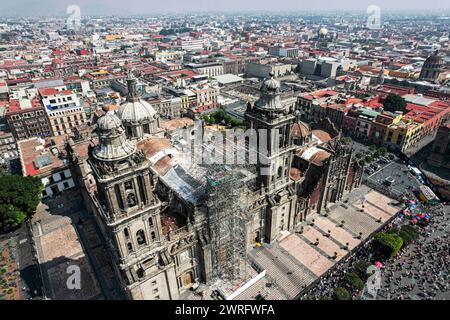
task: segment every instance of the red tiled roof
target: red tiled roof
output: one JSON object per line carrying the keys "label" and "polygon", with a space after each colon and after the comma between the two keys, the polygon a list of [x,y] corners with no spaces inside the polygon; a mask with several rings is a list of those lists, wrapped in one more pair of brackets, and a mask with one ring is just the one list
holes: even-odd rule
{"label": "red tiled roof", "polygon": [[[23,164],[24,169],[23,176],[35,176],[46,173],[50,172],[55,169],[61,168],[65,166],[64,160],[60,159],[58,156],[53,154],[49,148],[53,144],[51,144],[49,139],[45,140],[44,145],[39,141],[39,138],[31,138],[31,139],[19,141],[17,144],[19,151],[20,149],[21,160]],[[35,159],[42,155],[50,156],[51,160],[52,160],[50,164],[40,168],[37,168],[34,163]],[[56,147],[61,146],[65,138],[66,137],[60,136],[62,137],[55,137],[51,138],[56,142]]]}
{"label": "red tiled roof", "polygon": [[73,91],[71,90],[63,90],[59,91],[54,88],[43,88],[39,90],[39,92],[43,97],[57,95],[68,95],[73,94]]}
{"label": "red tiled roof", "polygon": [[[20,101],[16,99],[11,99],[7,105],[8,111],[8,113],[16,112],[20,111],[25,110],[24,108],[23,110],[20,104]],[[34,108],[42,106],[39,99],[37,98],[35,98],[31,100],[31,108]]]}

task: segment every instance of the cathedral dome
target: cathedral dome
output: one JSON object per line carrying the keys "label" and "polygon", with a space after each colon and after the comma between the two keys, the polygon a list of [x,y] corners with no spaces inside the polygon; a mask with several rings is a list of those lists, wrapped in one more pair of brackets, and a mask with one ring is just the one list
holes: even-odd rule
{"label": "cathedral dome", "polygon": [[308,125],[303,122],[299,121],[292,126],[291,133],[293,139],[303,139],[307,137],[311,134],[311,132],[308,126]]}
{"label": "cathedral dome", "polygon": [[121,122],[139,123],[152,120],[156,118],[157,113],[153,107],[147,102],[141,99],[134,101],[127,101],[121,105],[116,115],[123,121]]}
{"label": "cathedral dome", "polygon": [[108,131],[116,129],[121,127],[122,123],[120,119],[113,113],[116,108],[117,107],[109,105],[111,106],[106,106],[102,109],[107,112],[101,117],[98,119],[97,124],[97,128],[102,131]]}
{"label": "cathedral dome", "polygon": [[115,114],[115,106],[108,106],[103,109],[107,112],[97,121],[98,136],[100,141],[98,145],[94,148],[93,155],[97,160],[104,161],[117,161],[131,156],[136,150],[136,145],[130,141],[126,139],[125,131],[121,121]]}
{"label": "cathedral dome", "polygon": [[270,72],[271,79],[264,81],[261,87],[261,95],[257,102],[256,100],[255,107],[260,109],[271,110],[282,110],[283,108],[280,97],[280,82],[274,79],[274,73]]}
{"label": "cathedral dome", "polygon": [[421,72],[419,79],[421,80],[433,82],[437,81],[442,71],[444,63],[443,58],[440,56],[438,51],[435,51],[431,56],[427,58],[422,67]]}
{"label": "cathedral dome", "polygon": [[319,30],[319,34],[323,36],[327,35],[328,33],[328,29],[324,27],[323,27]]}
{"label": "cathedral dome", "polygon": [[276,80],[273,78],[273,74],[271,74],[272,78],[264,82],[264,86],[269,90],[273,90],[274,91],[278,89],[280,89],[280,82]]}

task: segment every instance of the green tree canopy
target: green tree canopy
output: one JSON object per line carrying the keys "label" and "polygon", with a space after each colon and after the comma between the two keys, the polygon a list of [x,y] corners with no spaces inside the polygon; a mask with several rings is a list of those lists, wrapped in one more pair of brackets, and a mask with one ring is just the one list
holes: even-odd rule
{"label": "green tree canopy", "polygon": [[413,226],[407,225],[403,225],[399,231],[398,234],[402,239],[403,240],[403,244],[405,245],[409,244],[415,240],[418,239],[419,235],[417,231]]}
{"label": "green tree canopy", "polygon": [[378,151],[380,154],[380,155],[384,157],[385,156],[388,154],[388,150],[384,147],[382,147],[378,149]]}
{"label": "green tree canopy", "polygon": [[381,254],[386,257],[392,257],[397,255],[403,244],[403,240],[398,234],[392,233],[380,232],[375,236],[374,241],[375,249],[376,247]]}
{"label": "green tree canopy", "polygon": [[364,260],[360,260],[356,262],[355,263],[354,265],[355,271],[359,276],[361,279],[365,281],[368,278],[367,269],[371,264],[370,262]]}
{"label": "green tree canopy", "polygon": [[40,200],[40,196],[43,190],[43,186],[39,178],[33,177],[26,177],[15,175],[0,176],[0,203],[2,206],[0,209],[0,224],[3,229],[9,227],[14,228],[20,225],[27,217],[31,217],[33,215]]}
{"label": "green tree canopy", "polygon": [[384,110],[387,111],[394,112],[399,111],[403,112],[406,111],[406,101],[400,96],[396,94],[390,93],[392,94],[389,94],[384,103]]}
{"label": "green tree canopy", "polygon": [[225,111],[221,109],[206,115],[202,116],[202,119],[208,124],[221,124],[233,127],[241,127],[245,124],[240,120],[231,116],[225,112]]}
{"label": "green tree canopy", "polygon": [[334,290],[333,297],[336,300],[349,300],[351,299],[351,295],[350,294],[347,290],[347,289],[340,287],[339,287]]}
{"label": "green tree canopy", "polygon": [[25,221],[26,217],[26,215],[21,211],[12,205],[4,204],[0,204],[0,229],[7,228],[7,227],[14,228],[18,227]]}
{"label": "green tree canopy", "polygon": [[352,273],[347,273],[345,276],[345,280],[346,284],[350,286],[352,289],[357,290],[362,290],[364,287],[364,283],[358,275],[358,274],[351,272]]}
{"label": "green tree canopy", "polygon": [[351,137],[346,136],[342,136],[340,140],[341,140],[341,142],[345,144],[349,144],[353,142],[352,141]]}

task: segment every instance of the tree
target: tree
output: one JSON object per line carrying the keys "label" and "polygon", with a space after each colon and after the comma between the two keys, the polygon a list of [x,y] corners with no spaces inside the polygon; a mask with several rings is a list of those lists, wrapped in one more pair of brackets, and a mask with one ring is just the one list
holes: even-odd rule
{"label": "tree", "polygon": [[347,289],[340,287],[339,287],[334,290],[333,296],[335,300],[350,300],[351,297],[349,291],[348,293]]}
{"label": "tree", "polygon": [[393,257],[397,255],[403,244],[403,240],[398,234],[392,233],[380,232],[375,236],[374,240],[374,244],[375,248],[379,251],[379,253],[385,257]]}
{"label": "tree", "polygon": [[380,157],[381,156],[381,152],[380,154],[379,150],[376,150],[373,154],[373,158],[376,159]]}
{"label": "tree", "polygon": [[12,205],[4,204],[0,204],[0,229],[7,228],[16,228],[20,226],[25,220],[27,216],[21,211]]}
{"label": "tree", "polygon": [[371,264],[370,262],[362,260],[358,260],[360,261],[355,262],[354,266],[356,274],[358,274],[361,279],[365,281],[368,278],[367,269]]}
{"label": "tree", "polygon": [[403,241],[403,245],[407,245],[414,241],[414,240],[418,239],[419,235],[416,229],[412,226],[407,225],[403,225],[399,231],[398,234],[402,239]]}
{"label": "tree", "polygon": [[380,155],[384,157],[385,156],[388,154],[388,150],[384,147],[382,147],[378,149],[378,151],[380,154]]}
{"label": "tree", "polygon": [[350,286],[352,289],[357,290],[362,290],[364,287],[364,283],[359,276],[355,273],[351,272],[346,274],[345,277],[346,284]]}
{"label": "tree", "polygon": [[0,176],[0,203],[2,207],[0,211],[0,223],[2,228],[14,228],[20,225],[25,219],[30,217],[33,215],[40,200],[40,196],[43,190],[43,186],[39,178],[33,177],[26,177],[15,175]]}
{"label": "tree", "polygon": [[224,124],[233,127],[240,127],[244,126],[244,125],[243,121],[233,117],[228,114],[223,110],[218,110],[208,115],[202,116],[202,118],[206,123],[211,124]]}
{"label": "tree", "polygon": [[396,94],[390,93],[392,94],[389,94],[384,103],[384,110],[387,111],[394,112],[399,111],[403,112],[406,111],[406,101],[400,96]]}
{"label": "tree", "polygon": [[344,137],[341,137],[340,141],[345,144],[349,144],[352,143],[352,139],[351,138],[347,136],[342,136]]}

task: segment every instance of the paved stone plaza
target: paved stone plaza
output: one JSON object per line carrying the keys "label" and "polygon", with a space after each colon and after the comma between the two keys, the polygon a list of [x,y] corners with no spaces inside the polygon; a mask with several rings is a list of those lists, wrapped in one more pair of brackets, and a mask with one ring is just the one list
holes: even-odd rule
{"label": "paved stone plaza", "polygon": [[[78,221],[79,215],[78,207],[75,198],[71,201],[64,198],[57,198],[52,201],[46,201],[46,204],[42,203],[38,206],[37,213],[33,219],[33,234],[36,245],[47,298],[59,300],[80,299],[78,300],[96,299],[101,298],[102,294],[94,272],[77,233],[74,221]],[[73,290],[68,288],[67,281],[71,274],[66,270],[72,265],[80,267],[81,283],[81,288]],[[60,203],[65,203],[64,207]]]}
{"label": "paved stone plaza", "polygon": [[[303,229],[289,235],[280,241],[270,245],[266,245],[252,250],[250,257],[255,263],[267,272],[266,277],[258,282],[252,287],[240,295],[237,299],[255,299],[259,294],[266,299],[293,299],[304,289],[320,277],[338,262],[348,255],[350,251],[366,240],[369,236],[382,227],[385,222],[393,217],[401,209],[394,200],[364,185],[344,198],[344,202],[330,206],[330,212],[327,217],[316,215],[310,216],[304,224]],[[364,196],[364,209],[361,204],[362,196]]]}

